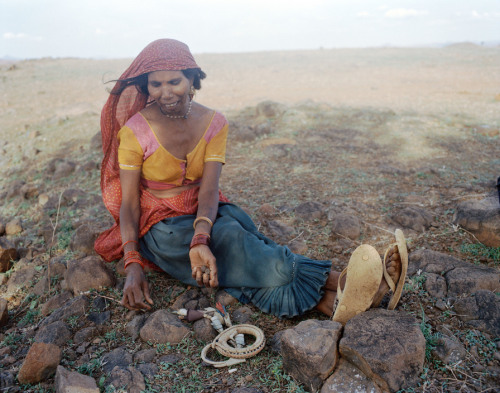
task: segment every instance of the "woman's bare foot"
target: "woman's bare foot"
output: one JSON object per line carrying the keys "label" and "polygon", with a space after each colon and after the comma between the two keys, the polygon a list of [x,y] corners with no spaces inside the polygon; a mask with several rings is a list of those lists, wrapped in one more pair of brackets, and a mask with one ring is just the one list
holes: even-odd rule
{"label": "woman's bare foot", "polygon": [[330,317],[333,315],[335,301],[336,299],[336,292],[331,290],[325,289],[325,293],[318,304],[317,304],[315,308],[319,311],[325,314]]}
{"label": "woman's bare foot", "polygon": [[[330,271],[328,277],[324,286],[324,289],[332,291],[337,291],[338,284],[339,278],[341,273],[339,272],[334,271]],[[345,278],[344,281],[342,284],[346,283],[345,282]]]}
{"label": "woman's bare foot", "polygon": [[[401,257],[400,256],[397,245],[393,245],[388,252],[386,258],[386,269],[393,282],[397,283],[400,277],[402,269]],[[374,298],[372,303],[372,307],[378,307],[382,301],[386,293],[389,291],[390,287],[385,278],[383,278],[378,291]]]}

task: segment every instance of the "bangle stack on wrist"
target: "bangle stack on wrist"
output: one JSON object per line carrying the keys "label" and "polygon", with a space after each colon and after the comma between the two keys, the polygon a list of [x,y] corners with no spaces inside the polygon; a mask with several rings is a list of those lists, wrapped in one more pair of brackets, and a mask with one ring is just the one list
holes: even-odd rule
{"label": "bangle stack on wrist", "polygon": [[209,246],[210,242],[210,235],[207,233],[200,233],[195,235],[194,235],[190,244],[189,250],[190,248],[190,250],[194,247],[200,245],[205,245]]}
{"label": "bangle stack on wrist", "polygon": [[125,263],[124,264],[124,269],[125,269],[132,263],[137,263],[140,265],[143,270],[144,268],[144,264],[141,257],[140,253],[137,251],[129,251],[125,253],[124,258]]}

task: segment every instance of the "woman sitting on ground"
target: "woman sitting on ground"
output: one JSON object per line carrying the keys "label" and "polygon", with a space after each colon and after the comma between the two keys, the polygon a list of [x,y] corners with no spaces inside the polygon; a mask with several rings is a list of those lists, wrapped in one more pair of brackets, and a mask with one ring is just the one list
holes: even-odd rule
{"label": "woman sitting on ground", "polygon": [[[187,46],[179,41],[164,39],[153,42],[142,51],[116,83],[102,112],[101,123],[104,157],[102,165],[101,184],[104,202],[117,223],[96,240],[96,250],[107,262],[124,257],[126,276],[122,304],[129,309],[149,309],[153,303],[143,269],[148,262],[187,284],[214,288],[219,286],[244,303],[250,302],[265,312],[282,317],[293,317],[315,308],[329,315],[333,313],[340,273],[331,270],[331,261],[316,261],[293,253],[286,247],[278,245],[258,232],[250,217],[241,209],[227,200],[219,190],[219,179],[225,158],[228,123],[222,114],[193,101],[195,90],[200,89],[205,74],[196,63]],[[378,254],[372,247],[364,245],[356,250],[349,264],[344,298],[357,297],[356,305],[342,304],[337,307],[336,320],[343,321],[379,302],[390,287],[397,292],[404,279],[400,254],[394,249],[383,264]],[[385,264],[389,274],[382,278]]]}

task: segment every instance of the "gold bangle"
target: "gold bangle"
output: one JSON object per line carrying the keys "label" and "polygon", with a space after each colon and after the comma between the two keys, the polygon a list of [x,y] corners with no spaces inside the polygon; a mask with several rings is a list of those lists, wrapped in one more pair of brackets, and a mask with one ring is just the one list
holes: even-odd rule
{"label": "gold bangle", "polygon": [[200,216],[195,219],[193,224],[193,228],[196,229],[196,227],[197,223],[201,221],[205,221],[205,222],[209,223],[210,227],[214,226],[213,225],[213,222],[208,217]]}

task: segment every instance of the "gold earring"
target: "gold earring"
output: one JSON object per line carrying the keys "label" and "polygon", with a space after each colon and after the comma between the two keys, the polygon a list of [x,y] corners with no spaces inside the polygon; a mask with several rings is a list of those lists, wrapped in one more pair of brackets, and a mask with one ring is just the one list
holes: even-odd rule
{"label": "gold earring", "polygon": [[196,91],[194,87],[195,86],[191,86],[189,95],[191,100],[193,99],[196,93]]}

